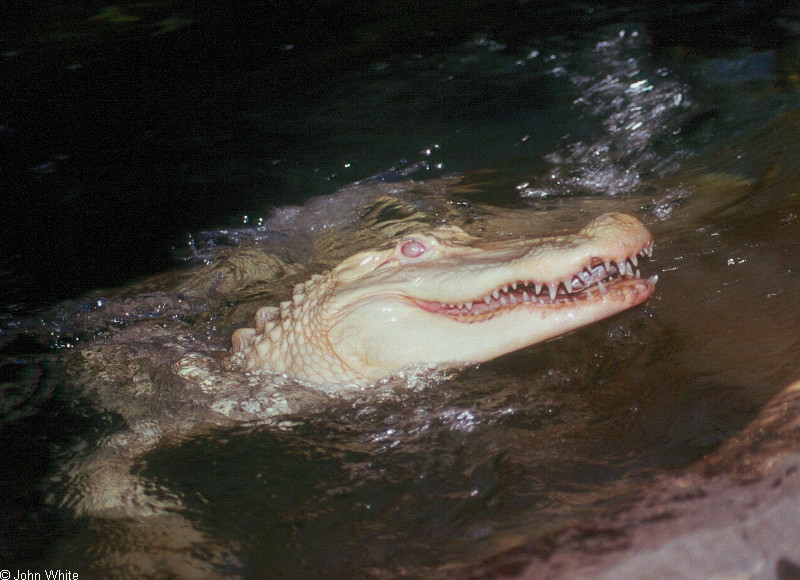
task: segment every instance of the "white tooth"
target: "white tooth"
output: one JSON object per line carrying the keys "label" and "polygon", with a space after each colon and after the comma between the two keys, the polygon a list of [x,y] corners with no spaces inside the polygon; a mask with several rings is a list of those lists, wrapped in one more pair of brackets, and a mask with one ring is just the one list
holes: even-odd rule
{"label": "white tooth", "polygon": [[509,300],[512,305],[516,304],[517,303],[517,299],[516,299],[514,294],[510,294],[509,296]]}
{"label": "white tooth", "polygon": [[598,281],[598,286],[599,292],[602,296],[603,295],[607,293],[607,290],[602,282],[603,281]]}
{"label": "white tooth", "polygon": [[504,286],[502,289],[503,293],[507,293],[508,291],[508,286]]}
{"label": "white tooth", "polygon": [[459,309],[463,309],[463,303],[460,303],[456,304],[456,307]]}
{"label": "white tooth", "polygon": [[607,261],[604,262],[604,266],[607,273],[610,273],[610,268],[611,262],[607,260]]}
{"label": "white tooth", "polygon": [[440,303],[441,308],[444,309],[446,308],[446,304],[444,303]]}
{"label": "white tooth", "polygon": [[633,270],[631,264],[628,262],[626,262],[625,267],[625,273],[630,276],[633,276]]}
{"label": "white tooth", "polygon": [[516,290],[517,288],[517,283],[513,283],[511,286],[513,290]]}
{"label": "white tooth", "polygon": [[634,267],[638,266],[638,259],[636,255],[634,255],[630,257],[630,261],[631,261]]}
{"label": "white tooth", "polygon": [[526,291],[523,291],[523,296],[522,294],[523,300],[524,301],[530,301],[530,297]]}
{"label": "white tooth", "polygon": [[572,282],[569,280],[564,280],[563,284],[564,283],[566,291],[571,294],[573,290],[572,286]]}
{"label": "white tooth", "polygon": [[640,269],[639,271],[638,267],[635,273],[635,276],[636,278],[640,278],[641,277],[640,273]]}
{"label": "white tooth", "polygon": [[536,284],[535,282],[535,294],[537,294],[538,295],[541,291],[542,287],[542,284],[537,282]]}
{"label": "white tooth", "polygon": [[648,279],[654,283],[657,283],[659,278],[657,274],[655,275],[653,275]]}
{"label": "white tooth", "polygon": [[590,273],[584,270],[580,272],[579,276],[580,276],[584,284],[588,284],[588,280],[590,279],[591,275]]}
{"label": "white tooth", "polygon": [[505,296],[503,296],[500,300],[501,306],[504,306],[508,304],[508,302]]}
{"label": "white tooth", "polygon": [[472,310],[473,302],[470,301],[465,304],[467,310],[471,311]]}
{"label": "white tooth", "polygon": [[489,305],[491,301],[491,297],[489,295],[485,295],[483,298],[484,302],[488,305]]}
{"label": "white tooth", "polygon": [[499,299],[499,292],[500,291],[496,290],[492,292],[492,297],[495,299]]}
{"label": "white tooth", "polygon": [[620,275],[624,275],[626,272],[626,260],[620,260],[616,262],[618,270]]}
{"label": "white tooth", "polygon": [[548,286],[550,296],[551,300],[555,300],[557,292],[557,284],[555,283],[549,283]]}

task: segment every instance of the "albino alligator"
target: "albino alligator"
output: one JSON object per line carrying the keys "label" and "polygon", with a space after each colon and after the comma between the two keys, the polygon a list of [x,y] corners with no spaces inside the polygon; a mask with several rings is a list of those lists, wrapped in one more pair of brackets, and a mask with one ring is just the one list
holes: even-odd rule
{"label": "albino alligator", "polygon": [[[231,547],[206,537],[181,515],[182,501],[166,488],[150,494],[153,484],[132,468],[140,456],[163,444],[175,444],[208,428],[267,423],[283,416],[299,415],[330,406],[333,399],[363,392],[361,387],[406,370],[454,367],[485,360],[559,335],[641,303],[652,294],[656,280],[639,277],[638,257],[652,254],[652,236],[637,219],[623,214],[604,214],[576,234],[555,237],[482,243],[453,226],[407,235],[392,247],[355,254],[330,271],[296,287],[291,301],[256,311],[254,328],[236,330],[232,338],[233,356],[228,356],[222,344],[202,339],[203,331],[184,321],[187,298],[181,293],[171,302],[168,294],[152,294],[171,315],[152,320],[147,317],[74,350],[66,362],[74,382],[105,409],[118,413],[128,428],[105,437],[96,448],[71,460],[57,479],[65,483],[59,502],[77,513],[119,523],[127,543],[121,552],[110,534],[103,568],[130,570],[130,576],[153,575],[160,565],[179,577],[195,577],[225,563]],[[98,311],[113,317],[115,304],[109,300]],[[123,300],[115,307],[135,312],[135,306]],[[197,553],[217,555],[210,559],[196,557]]]}
{"label": "albino alligator", "polygon": [[637,257],[652,254],[652,236],[638,220],[626,214],[604,214],[575,234],[526,240],[482,243],[455,227],[439,228],[429,233],[408,235],[392,247],[355,254],[331,271],[296,286],[291,301],[257,310],[254,328],[239,329],[232,335],[233,353],[240,353],[248,369],[264,369],[314,383],[370,383],[406,369],[423,366],[442,369],[482,361],[552,338],[639,304],[653,293],[656,278],[640,278]]}

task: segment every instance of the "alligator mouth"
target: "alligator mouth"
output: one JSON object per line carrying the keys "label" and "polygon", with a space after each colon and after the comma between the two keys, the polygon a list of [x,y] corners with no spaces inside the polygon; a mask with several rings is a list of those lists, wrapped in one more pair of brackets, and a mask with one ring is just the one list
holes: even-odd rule
{"label": "alligator mouth", "polygon": [[503,312],[525,305],[537,307],[562,308],[595,301],[612,300],[629,300],[633,305],[643,301],[651,294],[658,277],[654,275],[647,278],[640,276],[639,259],[652,257],[652,243],[626,259],[617,261],[594,258],[579,272],[556,282],[543,282],[520,280],[507,284],[471,301],[460,303],[444,303],[413,299],[418,306],[429,312],[450,316],[459,321],[470,322],[485,320]]}

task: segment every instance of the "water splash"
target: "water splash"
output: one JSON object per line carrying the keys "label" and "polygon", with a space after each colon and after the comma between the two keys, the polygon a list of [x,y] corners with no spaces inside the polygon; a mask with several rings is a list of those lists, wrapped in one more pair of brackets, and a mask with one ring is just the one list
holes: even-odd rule
{"label": "water splash", "polygon": [[544,157],[551,166],[546,175],[535,182],[520,188],[521,196],[537,198],[570,195],[577,193],[614,195],[636,191],[641,185],[643,177],[673,166],[686,153],[678,148],[665,156],[659,142],[669,139],[679,128],[684,114],[691,106],[688,88],[678,81],[669,69],[655,66],[648,60],[643,31],[635,27],[628,26],[609,29],[601,39],[572,54],[552,57],[550,75],[566,77],[578,93],[572,102],[570,114],[595,128],[596,135],[576,141],[567,141],[562,148]]}

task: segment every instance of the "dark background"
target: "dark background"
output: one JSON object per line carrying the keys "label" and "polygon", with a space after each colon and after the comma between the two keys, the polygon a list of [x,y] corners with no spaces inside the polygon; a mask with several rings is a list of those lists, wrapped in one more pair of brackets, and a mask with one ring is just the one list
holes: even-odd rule
{"label": "dark background", "polygon": [[[136,15],[137,21],[96,17],[109,7],[98,2],[42,3],[5,3],[0,63],[0,305],[14,313],[98,287],[116,285],[139,276],[177,266],[174,249],[185,247],[190,231],[239,223],[244,213],[265,214],[271,206],[297,202],[367,175],[355,172],[334,180],[312,176],[326,154],[323,135],[291,130],[293,118],[302,115],[304,98],[312,111],[340,76],[388,59],[447,50],[482,31],[510,45],[536,36],[571,35],[611,22],[644,22],[653,47],[686,47],[710,53],[742,46],[760,49],[779,46],[786,41],[787,29],[776,25],[776,19],[797,9],[797,1],[649,2],[522,2],[500,1],[417,2],[329,2],[171,2],[119,5],[121,15]],[[161,31],[165,19],[179,14],[184,25]],[[291,172],[270,162],[273,158],[295,160]],[[377,149],[375,167],[380,168],[382,152]]]}

